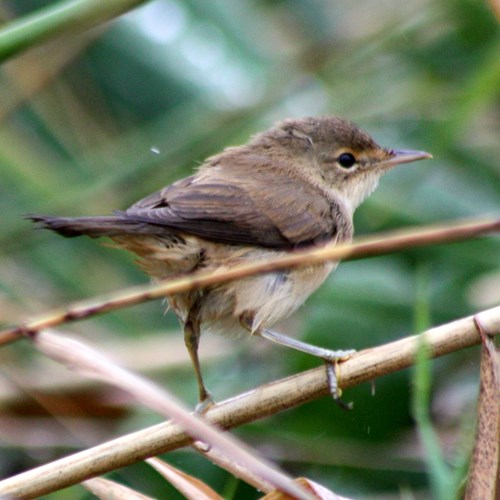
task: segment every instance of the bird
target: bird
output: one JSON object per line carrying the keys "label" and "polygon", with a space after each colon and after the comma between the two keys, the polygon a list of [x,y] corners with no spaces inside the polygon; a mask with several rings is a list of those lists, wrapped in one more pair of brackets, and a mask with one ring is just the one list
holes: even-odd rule
{"label": "bird", "polygon": [[[394,166],[433,157],[425,151],[387,149],[378,145],[370,135],[351,122],[332,115],[315,117],[288,118],[253,136],[243,145],[229,147],[205,160],[193,175],[179,180],[133,204],[130,208],[105,216],[64,217],[41,215],[28,215],[38,226],[52,230],[66,237],[85,235],[95,238],[108,237],[119,247],[137,254],[139,266],[155,281],[174,279],[202,271],[220,271],[239,264],[256,262],[306,249],[351,242],[353,235],[353,215],[355,210],[377,187],[380,177]],[[295,312],[337,266],[333,261],[291,269],[279,270],[214,285],[167,297],[168,304],[183,325],[185,343],[193,365],[198,386],[198,408],[204,409],[213,404],[213,399],[204,382],[198,352],[201,333],[213,332],[234,337],[253,335],[320,357],[326,363],[329,386],[333,396],[339,398],[334,364],[349,357],[354,351],[336,351],[309,344],[269,329],[273,324]]]}

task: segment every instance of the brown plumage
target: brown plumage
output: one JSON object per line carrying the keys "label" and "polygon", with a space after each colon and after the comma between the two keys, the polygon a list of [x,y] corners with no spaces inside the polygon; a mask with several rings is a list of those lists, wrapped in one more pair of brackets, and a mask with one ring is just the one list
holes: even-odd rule
{"label": "brown plumage", "polygon": [[[354,210],[375,188],[381,175],[394,165],[431,157],[425,152],[389,150],[378,146],[370,136],[351,123],[335,117],[322,117],[285,121],[251,139],[246,145],[229,148],[205,161],[195,175],[178,181],[147,197],[114,216],[69,218],[32,215],[32,220],[67,237],[85,234],[92,237],[108,236],[120,246],[137,254],[144,270],[155,279],[170,278],[202,269],[213,270],[286,253],[298,248],[351,240],[353,232],[352,219]],[[291,314],[322,283],[335,265],[328,263],[289,271],[281,271],[253,277],[171,297],[169,303],[184,325],[186,344],[193,360],[200,389],[200,401],[210,396],[203,385],[197,354],[198,339],[201,331],[212,330],[233,335],[248,331],[314,354],[314,348],[265,330],[274,322]],[[319,354],[330,362],[335,356]]]}

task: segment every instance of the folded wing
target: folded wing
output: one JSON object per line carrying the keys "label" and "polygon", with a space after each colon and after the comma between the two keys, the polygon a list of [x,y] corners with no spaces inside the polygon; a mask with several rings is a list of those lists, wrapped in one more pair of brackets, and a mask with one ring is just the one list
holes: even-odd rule
{"label": "folded wing", "polygon": [[201,237],[209,240],[233,244],[247,244],[279,249],[298,247],[334,238],[338,234],[332,207],[325,197],[313,187],[306,186],[291,179],[257,173],[250,178],[233,177],[221,179],[217,175],[193,176],[182,180],[140,201],[119,215],[131,221],[169,228]]}

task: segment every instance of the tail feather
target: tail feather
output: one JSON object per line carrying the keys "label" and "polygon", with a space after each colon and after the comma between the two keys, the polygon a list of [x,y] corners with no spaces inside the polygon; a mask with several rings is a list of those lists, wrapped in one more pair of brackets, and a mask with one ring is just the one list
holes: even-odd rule
{"label": "tail feather", "polygon": [[36,223],[39,228],[44,228],[52,230],[66,237],[74,237],[82,235],[86,235],[95,238],[106,236],[110,237],[127,234],[152,234],[161,232],[161,229],[157,226],[131,220],[118,216],[77,217],[73,218],[69,217],[61,217],[38,215],[28,215],[26,218]]}

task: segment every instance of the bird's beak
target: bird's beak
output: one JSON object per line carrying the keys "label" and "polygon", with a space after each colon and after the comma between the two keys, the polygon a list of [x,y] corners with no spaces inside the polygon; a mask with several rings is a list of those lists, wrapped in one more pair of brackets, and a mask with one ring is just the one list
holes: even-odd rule
{"label": "bird's beak", "polygon": [[383,160],[380,164],[381,167],[388,169],[401,164],[406,163],[412,162],[420,160],[433,158],[431,154],[423,151],[403,150],[390,150],[391,158],[390,156],[387,160]]}

